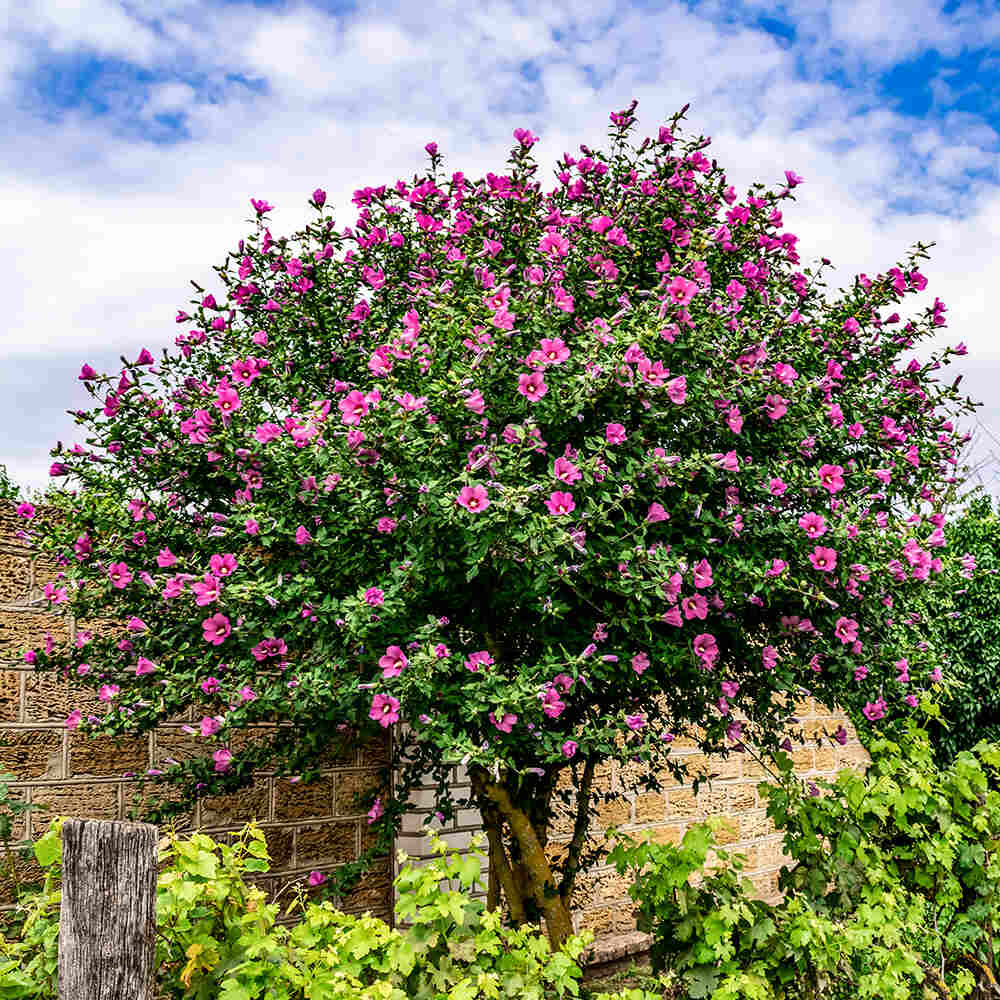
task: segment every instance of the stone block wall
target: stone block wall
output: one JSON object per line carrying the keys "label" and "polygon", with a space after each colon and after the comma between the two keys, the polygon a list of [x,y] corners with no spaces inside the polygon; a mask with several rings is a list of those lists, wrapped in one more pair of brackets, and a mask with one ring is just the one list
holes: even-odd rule
{"label": "stone block wall", "polygon": [[[86,706],[90,692],[68,684],[49,671],[37,673],[20,658],[24,646],[40,646],[47,632],[56,638],[72,637],[80,624],[69,614],[60,614],[42,599],[42,587],[55,577],[56,567],[14,537],[25,521],[15,515],[13,505],[0,501],[0,768],[17,776],[11,790],[23,800],[44,806],[28,812],[13,834],[21,842],[37,836],[55,815],[116,819],[126,818],[138,788],[127,776],[157,767],[165,757],[179,760],[202,751],[200,740],[182,731],[194,718],[180,718],[139,739],[115,742],[109,738],[89,738],[66,731],[64,720],[72,708]],[[272,859],[272,872],[257,881],[274,896],[315,869],[324,870],[358,857],[369,837],[367,818],[356,804],[357,794],[378,783],[378,769],[389,759],[389,737],[350,750],[345,757],[328,761],[319,781],[304,786],[262,771],[250,789],[201,801],[192,814],[176,822],[179,830],[197,828],[221,838],[255,817],[265,831]],[[388,920],[391,915],[392,858],[385,857],[341,905],[346,910],[371,912]],[[19,861],[21,878],[33,879],[41,874],[32,863]],[[0,880],[0,904],[10,903],[12,886]],[[235,754],[252,733],[238,734],[230,748]]]}
{"label": "stone block wall", "polygon": [[[678,843],[690,825],[716,815],[725,821],[715,837],[721,847],[746,855],[745,875],[750,878],[762,898],[773,899],[778,895],[777,879],[780,868],[789,860],[782,850],[782,835],[775,831],[756,786],[767,777],[762,767],[747,753],[731,753],[728,758],[703,755],[689,739],[677,739],[671,755],[685,760],[692,778],[699,773],[716,776],[693,793],[690,783],[681,785],[666,771],[658,776],[664,790],[655,793],[642,788],[641,773],[627,773],[615,763],[599,768],[595,778],[595,802],[589,836],[602,843],[610,826],[638,837],[646,833],[659,842]],[[844,767],[863,769],[870,759],[845,714],[832,712],[810,697],[793,707],[807,741],[791,752],[799,777],[832,779]],[[635,908],[628,896],[628,881],[608,865],[598,865],[578,875],[572,902],[575,930],[590,928],[600,940],[627,934],[635,929]],[[405,817],[396,845],[414,859],[430,858],[430,841],[423,823],[433,812],[432,787],[428,786],[411,797],[412,811]],[[477,811],[466,808],[445,825],[432,820],[431,827],[456,849],[464,850],[481,827]],[[574,816],[558,802],[547,851],[555,861],[571,841]],[[835,731],[842,723],[848,735],[846,745],[816,744],[816,738]],[[455,765],[452,782],[457,794],[469,786],[464,768]]]}
{"label": "stone block wall", "polygon": [[[590,832],[591,837],[603,839],[607,828],[614,826],[637,837],[646,833],[660,843],[678,843],[689,826],[714,815],[724,820],[715,838],[728,852],[746,855],[744,873],[754,884],[760,897],[773,900],[778,894],[778,871],[789,860],[782,850],[782,835],[775,831],[756,786],[767,777],[760,765],[747,753],[732,753],[725,759],[704,755],[689,741],[677,739],[671,755],[685,759],[693,776],[700,772],[719,775],[693,793],[690,784],[681,785],[667,772],[659,775],[664,791],[626,790],[635,787],[634,777],[612,764],[594,781],[600,790],[615,793],[609,802],[597,804]],[[635,930],[635,908],[628,896],[629,882],[611,866],[601,864],[579,875],[574,891],[573,906],[576,929],[591,928],[599,938]],[[848,767],[862,769],[870,760],[852,725],[842,713],[831,712],[810,697],[794,707],[808,740],[822,735],[824,728],[831,733],[842,723],[849,734],[845,746],[809,743],[795,747],[792,754],[798,776],[805,778],[833,778],[838,770]],[[572,819],[567,815],[557,817],[548,850],[556,856],[571,839]],[[716,862],[710,853],[708,866]]]}

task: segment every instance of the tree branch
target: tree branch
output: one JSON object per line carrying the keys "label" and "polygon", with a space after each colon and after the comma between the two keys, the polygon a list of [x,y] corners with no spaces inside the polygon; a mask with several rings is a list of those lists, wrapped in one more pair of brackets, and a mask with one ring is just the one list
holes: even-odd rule
{"label": "tree branch", "polygon": [[574,829],[559,889],[559,893],[565,905],[568,906],[579,867],[580,859],[590,823],[590,804],[595,766],[595,757],[587,758],[577,793]]}

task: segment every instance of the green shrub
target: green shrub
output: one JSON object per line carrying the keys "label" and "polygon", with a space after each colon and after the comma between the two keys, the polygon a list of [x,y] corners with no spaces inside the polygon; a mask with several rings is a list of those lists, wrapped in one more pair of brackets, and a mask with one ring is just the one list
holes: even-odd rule
{"label": "green shrub", "polygon": [[947,649],[951,661],[945,670],[954,683],[937,696],[942,716],[928,725],[937,761],[944,765],[962,749],[969,749],[981,740],[1000,741],[1000,521],[990,495],[979,495],[961,514],[946,525],[945,531],[950,551],[962,557],[961,586],[954,588],[948,596],[949,612],[941,608],[933,617],[942,647]]}
{"label": "green shrub", "polygon": [[1000,865],[995,852],[1000,841],[1000,793],[990,787],[1000,768],[1000,745],[979,744],[974,752],[962,751],[944,771],[935,766],[927,733],[910,725],[896,742],[884,737],[871,743],[872,764],[865,776],[846,769],[832,782],[798,780],[787,755],[777,755],[778,782],[757,786],[795,864],[781,868],[782,902],[773,904],[754,898],[754,886],[741,874],[745,858],[714,847],[720,867],[705,868],[718,820],[692,826],[679,845],[634,842],[622,836],[611,855],[620,872],[636,871],[632,896],[640,905],[642,926],[653,933],[653,969],[674,968],[691,997],[718,1000],[802,1000],[865,997],[896,1000],[935,995],[956,998],[997,996]]}
{"label": "green shrub", "polygon": [[[550,998],[580,995],[580,956],[593,937],[589,932],[573,937],[556,953],[536,926],[506,927],[499,912],[491,912],[469,894],[480,875],[481,854],[476,848],[469,857],[448,852],[447,844],[434,837],[435,858],[423,867],[405,865],[397,879],[397,916],[409,927],[395,930],[374,916],[339,913],[329,902],[307,903],[300,892],[284,913],[300,913],[301,919],[291,927],[278,923],[279,904],[267,902],[265,893],[244,880],[270,869],[264,834],[251,823],[227,846],[199,833],[185,838],[170,834],[160,842],[162,866],[157,892],[157,986],[161,995],[175,1000],[409,1000],[498,998],[503,997]],[[46,870],[45,886],[21,904],[23,922],[17,939],[0,939],[0,999],[46,1000],[57,997],[60,820],[35,844],[35,855]],[[654,995],[630,989],[621,1000],[652,1000]],[[596,1000],[614,1000],[607,992]]]}

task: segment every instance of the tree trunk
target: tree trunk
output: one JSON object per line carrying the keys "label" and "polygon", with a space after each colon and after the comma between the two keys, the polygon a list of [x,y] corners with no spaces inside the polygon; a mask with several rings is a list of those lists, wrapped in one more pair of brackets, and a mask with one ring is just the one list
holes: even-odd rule
{"label": "tree trunk", "polygon": [[526,887],[531,893],[545,921],[546,929],[553,950],[557,950],[573,933],[572,920],[567,906],[560,895],[541,841],[526,813],[514,804],[505,787],[480,776],[480,785],[484,794],[493,802],[508,825],[521,853],[520,864],[523,868]]}
{"label": "tree trunk", "polygon": [[63,823],[62,895],[59,931],[59,1000],[152,1000],[154,988],[157,827],[148,824],[71,819]]}

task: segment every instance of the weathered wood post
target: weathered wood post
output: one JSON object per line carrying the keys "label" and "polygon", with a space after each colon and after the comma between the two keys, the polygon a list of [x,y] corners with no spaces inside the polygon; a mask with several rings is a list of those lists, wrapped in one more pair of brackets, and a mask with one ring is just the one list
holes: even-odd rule
{"label": "weathered wood post", "polygon": [[59,934],[59,1000],[152,1000],[154,993],[155,915],[158,829],[153,825],[127,822],[71,819],[64,822],[62,829],[62,895]]}

